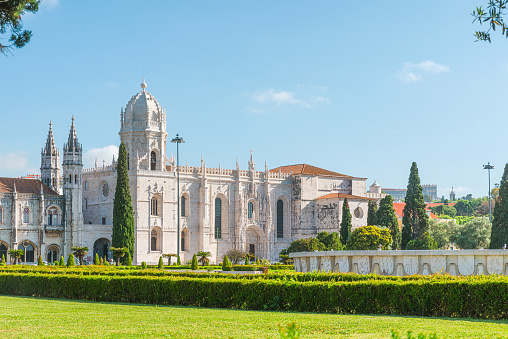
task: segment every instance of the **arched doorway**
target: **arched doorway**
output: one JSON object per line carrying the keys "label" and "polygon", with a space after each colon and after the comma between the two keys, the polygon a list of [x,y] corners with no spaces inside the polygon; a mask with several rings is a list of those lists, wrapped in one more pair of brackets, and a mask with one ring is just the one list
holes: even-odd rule
{"label": "arched doorway", "polygon": [[0,259],[1,261],[4,257],[7,262],[7,258],[8,248],[7,244],[2,241],[0,241]]}
{"label": "arched doorway", "polygon": [[20,261],[26,263],[30,263],[35,262],[35,248],[34,244],[28,241],[23,241],[18,247],[18,249],[23,250],[23,254],[20,259]]}
{"label": "arched doorway", "polygon": [[60,251],[60,247],[57,245],[53,244],[47,247],[47,262],[50,263],[57,262],[59,259]]}
{"label": "arched doorway", "polygon": [[106,260],[113,259],[112,254],[110,250],[109,250],[111,246],[111,241],[105,238],[100,238],[95,241],[94,246],[93,256],[95,257],[95,253],[96,254],[101,258],[106,258]]}
{"label": "arched doorway", "polygon": [[266,255],[264,246],[264,242],[265,237],[263,232],[258,226],[252,225],[247,228],[246,233],[246,250],[255,260],[256,256],[260,259],[268,259],[264,256]]}

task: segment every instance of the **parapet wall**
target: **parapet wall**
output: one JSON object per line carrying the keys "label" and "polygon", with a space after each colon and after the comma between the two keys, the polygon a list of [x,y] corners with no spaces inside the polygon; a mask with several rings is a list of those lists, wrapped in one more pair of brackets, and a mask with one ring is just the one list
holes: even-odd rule
{"label": "parapet wall", "polygon": [[296,272],[324,272],[370,274],[390,275],[403,276],[416,274],[427,275],[437,273],[447,273],[455,276],[503,274],[508,275],[508,250],[496,249],[494,250],[380,250],[358,251],[329,251],[301,252],[291,253],[290,257],[294,259],[295,268]]}

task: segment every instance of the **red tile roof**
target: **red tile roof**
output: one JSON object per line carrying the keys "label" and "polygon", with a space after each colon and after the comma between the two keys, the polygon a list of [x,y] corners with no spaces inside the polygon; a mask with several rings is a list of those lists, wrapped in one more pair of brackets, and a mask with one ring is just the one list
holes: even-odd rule
{"label": "red tile roof", "polygon": [[50,194],[59,195],[54,190],[45,184],[40,180],[34,179],[10,178],[0,177],[0,193],[10,193],[14,192],[14,183],[16,186],[16,192],[20,193],[39,194],[41,190],[41,184],[43,187],[43,194]]}
{"label": "red tile roof", "polygon": [[352,195],[339,193],[332,193],[317,198],[317,200],[324,199],[338,198],[342,199],[346,198],[350,200],[377,200],[375,199],[365,197]]}
{"label": "red tile roof", "polygon": [[306,164],[298,164],[296,165],[282,166],[270,170],[270,172],[279,172],[286,173],[315,175],[330,176],[352,178],[354,177],[338,173],[317,167]]}
{"label": "red tile roof", "polygon": [[[397,215],[398,218],[402,218],[404,213],[403,212],[405,205],[405,203],[393,203],[393,206]],[[429,214],[429,217],[432,219],[439,219],[438,217],[431,212],[430,213],[430,208],[426,208],[426,210]]]}

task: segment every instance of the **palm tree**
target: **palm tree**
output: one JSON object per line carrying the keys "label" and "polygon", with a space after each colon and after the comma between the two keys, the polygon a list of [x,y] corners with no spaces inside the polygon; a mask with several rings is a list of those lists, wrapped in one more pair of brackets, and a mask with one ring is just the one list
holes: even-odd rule
{"label": "palm tree", "polygon": [[74,256],[78,257],[80,265],[83,265],[83,259],[87,254],[89,249],[85,246],[74,246],[70,249],[73,251]]}
{"label": "palm tree", "polygon": [[113,253],[113,256],[116,257],[116,266],[119,266],[120,264],[120,258],[122,257],[129,251],[127,247],[118,248],[114,247],[110,247],[110,251],[114,252]]}
{"label": "palm tree", "polygon": [[208,257],[211,257],[211,253],[206,251],[198,251],[196,255],[202,257],[197,261],[201,262],[202,266],[204,266],[208,265],[209,261]]}
{"label": "palm tree", "polygon": [[24,253],[24,251],[20,249],[14,250],[16,249],[10,249],[8,252],[11,257],[15,259],[15,263],[13,264],[17,264],[18,260],[18,259],[22,257]]}
{"label": "palm tree", "polygon": [[168,253],[170,254],[163,254],[162,257],[167,258],[168,258],[168,266],[172,265],[171,264],[171,259],[172,257],[176,257],[177,255],[173,253]]}

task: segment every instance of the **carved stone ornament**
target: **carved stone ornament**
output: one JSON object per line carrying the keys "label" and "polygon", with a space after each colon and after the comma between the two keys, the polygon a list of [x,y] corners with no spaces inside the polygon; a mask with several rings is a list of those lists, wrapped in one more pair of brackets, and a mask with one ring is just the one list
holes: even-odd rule
{"label": "carved stone ornament", "polygon": [[446,271],[446,257],[444,256],[431,256],[431,270],[433,274],[436,274],[437,272],[441,272],[445,273]]}
{"label": "carved stone ornament", "polygon": [[418,256],[405,256],[404,259],[404,268],[406,275],[413,275],[417,273],[418,271]]}
{"label": "carved stone ornament", "polygon": [[335,257],[335,261],[338,271],[336,272],[340,272],[345,273],[349,272],[349,260],[347,256],[342,256],[338,257]]}
{"label": "carved stone ornament", "polygon": [[423,264],[422,273],[422,275],[428,275],[432,274],[429,272],[431,271],[430,266],[428,263],[424,263],[426,264]]}
{"label": "carved stone ornament", "polygon": [[391,275],[393,272],[394,265],[394,261],[392,256],[382,256],[380,259],[380,273],[383,274]]}
{"label": "carved stone ornament", "polygon": [[318,257],[310,257],[310,272],[318,271],[317,258]]}
{"label": "carved stone ornament", "polygon": [[331,272],[331,262],[330,257],[322,257],[321,260],[321,271],[324,272]]}
{"label": "carved stone ornament", "polygon": [[477,266],[477,275],[483,275],[484,273],[484,265],[481,263],[480,262]]}
{"label": "carved stone ornament", "polygon": [[489,274],[502,274],[503,268],[503,257],[501,256],[487,256],[487,269]]}
{"label": "carved stone ornament", "polygon": [[294,262],[295,272],[301,272],[300,267],[300,258],[294,258]]}
{"label": "carved stone ornament", "polygon": [[301,272],[307,272],[307,262],[305,257],[301,258]]}
{"label": "carved stone ornament", "polygon": [[158,185],[156,182],[151,188],[151,190],[149,185],[149,190],[153,193],[162,193],[163,191],[163,186],[158,186]]}
{"label": "carved stone ornament", "polygon": [[370,258],[367,256],[360,256],[358,259],[358,273],[361,274],[369,274],[370,272]]}
{"label": "carved stone ornament", "polygon": [[469,255],[465,256],[458,256],[458,269],[461,275],[472,275],[474,272],[474,256],[472,255]]}

